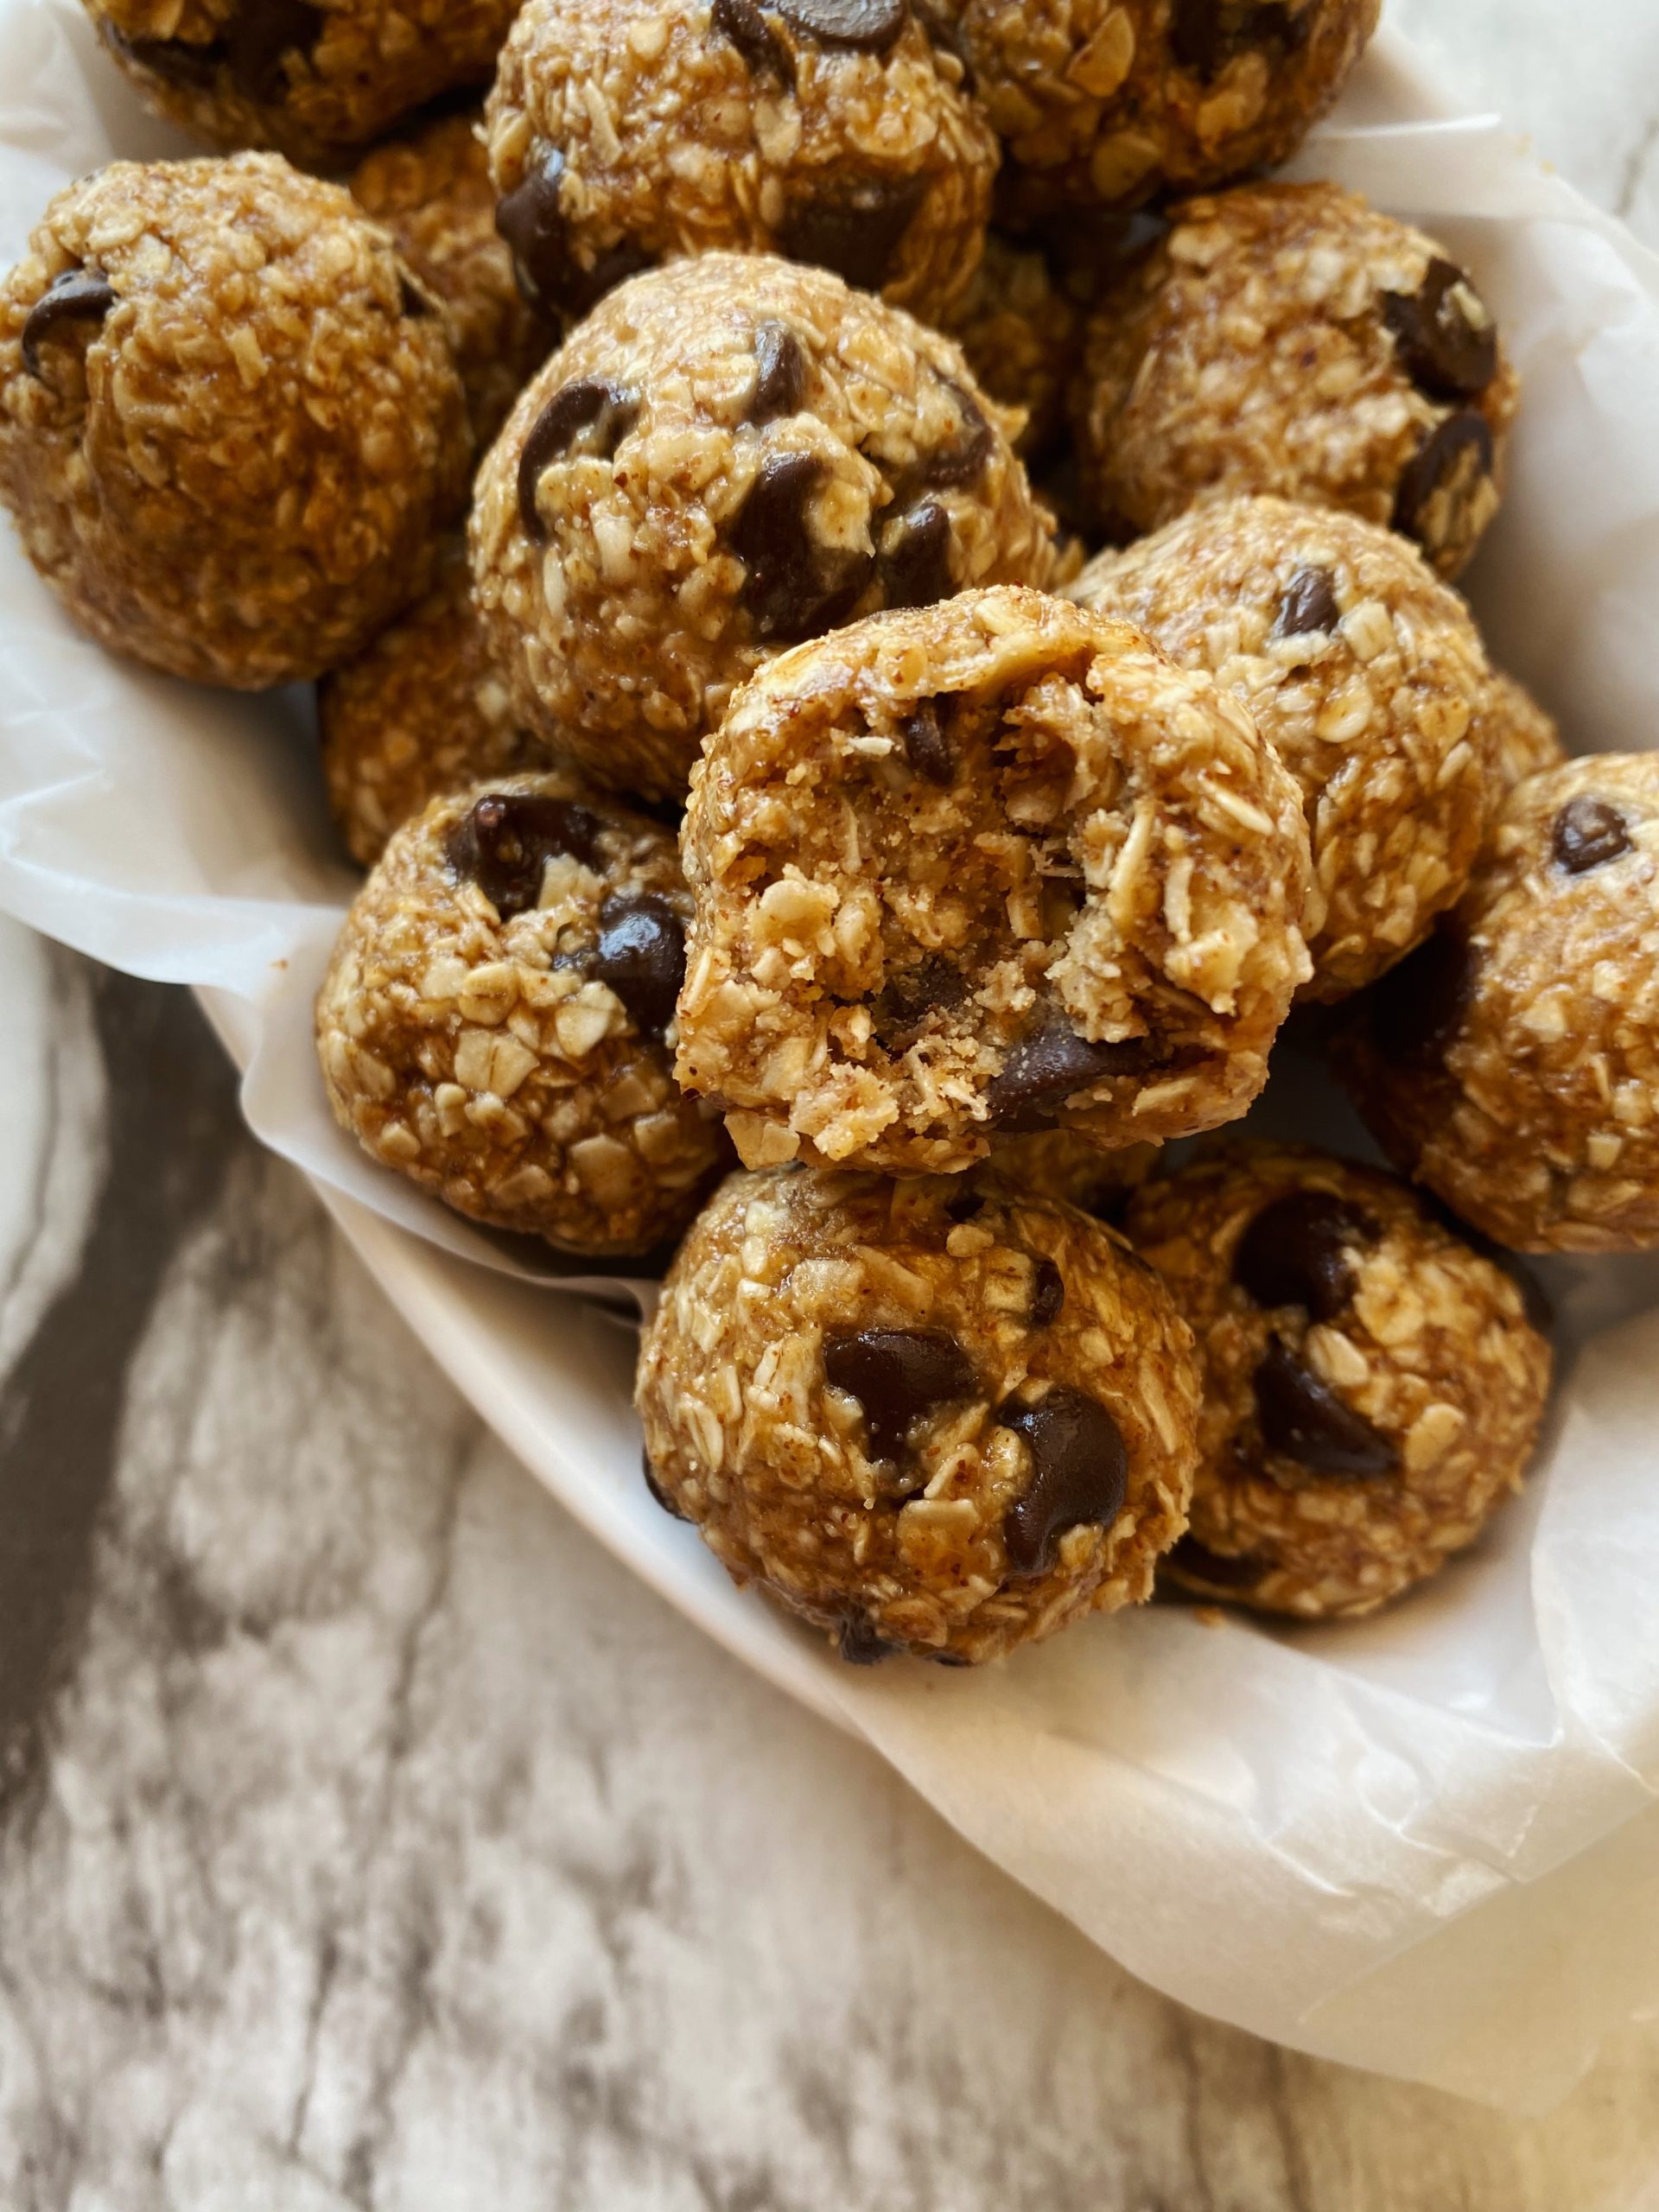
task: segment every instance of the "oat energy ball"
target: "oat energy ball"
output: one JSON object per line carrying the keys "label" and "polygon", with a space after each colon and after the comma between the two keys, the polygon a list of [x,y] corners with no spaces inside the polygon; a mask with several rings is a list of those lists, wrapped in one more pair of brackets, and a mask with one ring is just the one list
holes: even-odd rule
{"label": "oat energy ball", "polygon": [[1191,1335],[1162,1287],[1115,1233],[1071,1208],[1022,1193],[994,1178],[909,1179],[786,1169],[730,1178],[686,1236],[641,1348],[637,1390],[652,1487],[667,1509],[692,1522],[728,1569],[833,1635],[843,1659],[865,1664],[903,1650],[956,1665],[994,1659],[1085,1616],[1145,1599],[1157,1559],[1182,1530],[1192,1469],[1198,1390]]}
{"label": "oat energy ball", "polygon": [[937,35],[966,60],[976,95],[1005,145],[1007,202],[1021,218],[1042,217],[1065,207],[1132,207],[1170,188],[1200,189],[1286,160],[1338,93],[1376,26],[1381,0],[918,0]]}
{"label": "oat energy ball", "polygon": [[1460,893],[1474,860],[1490,804],[1495,681],[1466,605],[1398,535],[1348,515],[1263,497],[1204,505],[1118,555],[1104,555],[1069,589],[1071,597],[1140,626],[1184,667],[1205,670],[1242,702],[1303,791],[1325,920],[1310,942],[1315,975],[1304,996],[1330,1001],[1353,991],[1403,957]]}
{"label": "oat energy ball", "polygon": [[422,105],[460,87],[487,84],[517,0],[89,0],[83,1],[109,52],[155,109],[204,141],[230,148],[266,144],[319,167],[379,137]]}
{"label": "oat energy ball", "polygon": [[727,1154],[717,1128],[677,1093],[671,1074],[674,1010],[689,905],[668,832],[589,793],[566,771],[495,780],[434,804],[396,834],[348,917],[317,1004],[318,1053],[335,1116],[371,1155],[478,1222],[539,1235],[567,1251],[592,1255],[644,1252],[678,1232]]}
{"label": "oat energy ball", "polygon": [[1049,1128],[1001,1138],[994,1144],[988,1165],[1001,1179],[1026,1192],[1072,1205],[1097,1217],[1116,1221],[1130,1192],[1146,1182],[1155,1170],[1160,1153],[1158,1145],[1142,1142],[1106,1152],[1067,1128]]}
{"label": "oat energy ball", "polygon": [[772,253],[832,269],[849,283],[931,316],[963,289],[981,251],[998,153],[995,138],[963,90],[961,63],[933,50],[906,0],[532,0],[526,1],[506,45],[486,114],[491,160],[500,199],[499,219],[528,294],[551,309],[580,315],[620,278],[660,260],[718,249]]}
{"label": "oat energy ball", "polygon": [[1659,754],[1605,754],[1579,759],[1517,785],[1503,805],[1464,898],[1424,946],[1357,1005],[1338,1046],[1339,1071],[1389,1155],[1482,1233],[1519,1250],[1593,1252],[1651,1249],[1659,1243]]}
{"label": "oat energy ball", "polygon": [[1045,454],[1063,429],[1065,393],[1082,345],[1082,321],[1077,309],[1057,282],[1044,255],[994,232],[988,234],[983,257],[969,287],[946,317],[946,327],[959,343],[982,389],[1003,406],[1022,410],[1027,420],[1016,440],[1016,449],[1029,458]]}
{"label": "oat energy ball", "polygon": [[1518,392],[1490,314],[1468,276],[1429,239],[1332,184],[1250,186],[1180,206],[1166,240],[1133,263],[1090,324],[1076,424],[1084,479],[1104,526],[1122,537],[1152,531],[1203,499],[1262,492],[1344,510],[1412,537],[1442,575],[1454,576],[1467,560],[1498,506],[1505,442]]}
{"label": "oat energy ball", "polygon": [[1492,758],[1491,777],[1494,809],[1498,808],[1516,785],[1532,775],[1562,765],[1568,757],[1554,719],[1515,677],[1494,670],[1484,709]]}
{"label": "oat energy ball", "polygon": [[1521,1287],[1434,1220],[1411,1191],[1391,1177],[1301,1147],[1224,1146],[1135,1197],[1128,1231],[1196,1332],[1205,1377],[1190,1529],[1166,1562],[1170,1578],[1192,1592],[1314,1620],[1366,1613],[1425,1578],[1475,1538],[1495,1509],[1522,1481],[1545,1406],[1552,1366],[1548,1343],[1528,1321]]}
{"label": "oat energy ball", "polygon": [[440,118],[410,137],[391,141],[371,153],[351,175],[349,189],[366,214],[386,227],[418,281],[442,302],[450,318],[459,371],[466,390],[476,445],[481,452],[492,441],[521,389],[557,342],[555,324],[521,298],[510,255],[495,226],[495,196],[485,151],[468,114]]}
{"label": "oat energy ball", "polygon": [[300,175],[275,156],[244,155],[227,161],[115,164],[69,187],[52,201],[24,258],[0,283],[0,490],[31,560],[78,621],[105,645],[174,675],[249,690],[313,677],[359,651],[424,585],[435,531],[464,500],[471,445],[444,321],[389,245],[340,188]]}
{"label": "oat energy ball", "polygon": [[1300,931],[1311,875],[1300,794],[1242,708],[1206,677],[1181,671],[1135,631],[1038,593],[1003,588],[872,620],[776,661],[742,692],[695,772],[682,845],[696,911],[680,1010],[680,1079],[722,1103],[747,1165],[794,1158],[911,1172],[960,1169],[984,1156],[996,1136],[1058,1124],[1109,1148],[1210,1128],[1242,1113],[1265,1080],[1267,1051],[1310,966]]}
{"label": "oat energy ball", "polygon": [[1049,517],[1033,498],[997,410],[980,395],[954,344],[827,273],[768,258],[721,254],[642,276],[610,296],[532,383],[479,474],[471,540],[478,596],[522,717],[609,785],[657,799],[680,798],[704,732],[718,722],[734,687],[780,649],[883,607],[924,604],[979,582],[1046,581],[1052,557]]}
{"label": "oat energy ball", "polygon": [[505,685],[490,664],[472,604],[471,581],[463,547],[447,546],[438,581],[429,594],[378,637],[364,653],[324,678],[317,695],[323,764],[331,808],[353,856],[366,868],[378,861],[391,834],[438,797],[454,794],[475,783],[551,764],[545,747],[518,726]]}

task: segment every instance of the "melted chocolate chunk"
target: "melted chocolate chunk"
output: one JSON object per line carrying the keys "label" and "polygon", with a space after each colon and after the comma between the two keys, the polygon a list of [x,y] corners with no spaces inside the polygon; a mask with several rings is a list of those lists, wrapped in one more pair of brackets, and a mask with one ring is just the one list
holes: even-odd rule
{"label": "melted chocolate chunk", "polygon": [[673,1518],[686,1522],[690,1518],[658,1482],[647,1454],[642,1451],[641,1467],[645,1487],[655,1503]]}
{"label": "melted chocolate chunk", "polygon": [[890,607],[927,606],[951,595],[955,588],[950,560],[952,537],[950,516],[940,503],[929,498],[901,516],[893,537],[882,553],[880,566],[886,601]]}
{"label": "melted chocolate chunk", "polygon": [[1274,639],[1321,632],[1335,632],[1341,618],[1334,588],[1334,581],[1328,569],[1308,566],[1296,572],[1282,595],[1270,635]]}
{"label": "melted chocolate chunk", "polygon": [[776,0],[778,11],[798,34],[824,44],[875,53],[886,52],[900,38],[909,19],[908,0]]}
{"label": "melted chocolate chunk", "polygon": [[1189,1535],[1182,1536],[1166,1556],[1170,1566],[1220,1590],[1244,1590],[1255,1586],[1270,1569],[1272,1562],[1255,1555],[1224,1555],[1213,1551]]}
{"label": "melted chocolate chunk", "polygon": [[1349,1201],[1329,1191],[1308,1188],[1290,1191],[1263,1206],[1248,1227],[1235,1252],[1232,1279],[1262,1309],[1299,1306],[1318,1322],[1331,1322],[1345,1308],[1352,1294],[1353,1279],[1344,1248],[1375,1240],[1376,1225]]}
{"label": "melted chocolate chunk", "polygon": [[1032,1484],[1005,1516],[1003,1535],[1011,1572],[1020,1578],[1039,1575],[1052,1566],[1059,1537],[1072,1527],[1090,1523],[1109,1528],[1122,1508],[1127,1492],[1128,1452],[1116,1421],[1099,1402],[1069,1386],[1057,1384],[1033,1405],[1006,1401],[996,1414],[997,1424],[1013,1429],[1025,1440],[1034,1464]]}
{"label": "melted chocolate chunk", "polygon": [[1065,1302],[1065,1282],[1060,1269],[1052,1258],[1042,1256],[1036,1262],[1029,1319],[1033,1329],[1049,1327],[1059,1315]]}
{"label": "melted chocolate chunk", "polygon": [[959,412],[959,434],[950,444],[934,448],[925,458],[920,480],[930,488],[964,487],[978,480],[992,451],[993,437],[989,423],[974,398],[952,379],[945,379],[957,402]]}
{"label": "melted chocolate chunk", "polygon": [[787,45],[770,26],[756,0],[714,0],[710,19],[712,29],[728,41],[741,56],[753,74],[770,74],[789,86],[796,81],[793,61]]}
{"label": "melted chocolate chunk", "polygon": [[613,893],[605,899],[600,914],[601,931],[591,967],[592,974],[607,984],[622,1002],[642,1037],[661,1040],[672,1020],[685,971],[685,925],[665,897],[655,893],[631,894]]}
{"label": "melted chocolate chunk", "polygon": [[861,1666],[874,1665],[897,1654],[900,1647],[882,1637],[865,1613],[851,1609],[843,1617],[837,1633],[837,1646],[840,1656],[847,1663]]}
{"label": "melted chocolate chunk", "polygon": [[796,643],[837,626],[847,618],[862,589],[870,565],[869,558],[823,545],[815,541],[810,525],[810,504],[824,473],[824,463],[814,454],[783,454],[766,457],[730,531],[733,548],[747,569],[742,596],[760,639]]}
{"label": "melted chocolate chunk", "polygon": [[518,508],[524,528],[535,543],[544,542],[548,533],[537,510],[537,495],[542,472],[568,452],[581,434],[593,430],[588,450],[601,458],[610,459],[636,419],[639,410],[635,396],[603,379],[586,377],[562,386],[549,400],[531,428],[522,451],[517,479]]}
{"label": "melted chocolate chunk", "polygon": [[770,320],[760,323],[755,336],[756,382],[746,418],[751,424],[760,424],[798,412],[804,402],[807,370],[804,353],[797,334],[780,321]]}
{"label": "melted chocolate chunk", "polygon": [[1115,1043],[1089,1041],[1063,1023],[1044,1027],[1015,1046],[987,1089],[987,1102],[994,1125],[1015,1133],[1039,1128],[1058,1111],[1068,1096],[1107,1076],[1146,1073],[1159,1063],[1156,1048],[1147,1038]]}
{"label": "melted chocolate chunk", "polygon": [[857,179],[788,207],[779,234],[779,247],[786,257],[829,268],[852,286],[878,292],[890,276],[899,246],[930,189],[926,177]]}
{"label": "melted chocolate chunk", "polygon": [[1382,1058],[1395,1066],[1430,1068],[1440,1063],[1460,1024],[1473,989],[1477,964],[1470,943],[1450,925],[1442,925],[1404,960],[1386,973],[1370,993],[1371,1035]]}
{"label": "melted chocolate chunk", "polygon": [[1496,333],[1491,324],[1474,321],[1462,294],[1473,292],[1465,273],[1445,258],[1432,260],[1416,293],[1408,296],[1388,292],[1382,294],[1382,320],[1395,339],[1398,358],[1418,388],[1433,397],[1451,399],[1473,397],[1486,389],[1497,373],[1498,358]]}
{"label": "melted chocolate chunk", "polygon": [[60,326],[67,323],[99,323],[115,303],[118,296],[104,271],[95,266],[65,270],[55,278],[29,312],[21,332],[21,353],[25,372],[38,383],[48,384],[39,356],[42,341],[55,335]]}
{"label": "melted chocolate chunk", "polygon": [[1439,493],[1453,486],[1467,472],[1472,457],[1475,476],[1491,474],[1495,453],[1491,429],[1483,415],[1467,408],[1450,416],[1426,435],[1402,472],[1397,487],[1391,526],[1433,551],[1437,550],[1426,535],[1432,523],[1431,510]]}
{"label": "melted chocolate chunk", "polygon": [[915,774],[941,787],[947,787],[954,782],[957,764],[954,748],[944,729],[936,699],[923,699],[900,727],[906,759]]}
{"label": "melted chocolate chunk", "polygon": [[225,58],[234,85],[251,102],[265,106],[279,104],[289,89],[283,58],[292,51],[308,58],[322,32],[326,20],[324,11],[306,0],[243,0],[224,32]]}
{"label": "melted chocolate chunk", "polygon": [[1169,33],[1172,54],[1178,66],[1209,82],[1220,75],[1235,59],[1251,51],[1266,50],[1285,58],[1306,44],[1316,10],[1313,6],[1294,13],[1283,0],[1174,0]]}
{"label": "melted chocolate chunk", "polygon": [[1582,874],[1605,866],[1632,849],[1626,818],[1608,802],[1586,795],[1574,798],[1557,812],[1552,830],[1552,854],[1556,865],[1570,874]]}
{"label": "melted chocolate chunk", "polygon": [[223,39],[200,43],[175,39],[129,37],[104,18],[99,24],[101,37],[118,54],[163,81],[186,90],[211,90],[227,54]]}
{"label": "melted chocolate chunk", "polygon": [[864,1413],[869,1458],[896,1462],[904,1455],[912,1423],[944,1405],[973,1398],[979,1384],[973,1367],[956,1338],[942,1332],[891,1329],[873,1329],[826,1337],[823,1354],[826,1382],[857,1399]]}
{"label": "melted chocolate chunk", "polygon": [[537,906],[546,861],[566,854],[586,864],[593,864],[603,825],[597,816],[581,805],[550,796],[527,793],[489,793],[477,801],[451,834],[447,855],[458,876],[477,882],[504,921]]}
{"label": "melted chocolate chunk", "polygon": [[1338,1478],[1370,1478],[1390,1474],[1399,1464],[1395,1446],[1310,1370],[1276,1338],[1269,1345],[1255,1374],[1255,1396],[1262,1439],[1268,1451],[1290,1458],[1316,1473]]}
{"label": "melted chocolate chunk", "polygon": [[871,1006],[872,1026],[878,1039],[889,1052],[908,1049],[929,1012],[955,1008],[969,995],[969,982],[958,968],[940,955],[929,954],[915,965],[891,976]]}

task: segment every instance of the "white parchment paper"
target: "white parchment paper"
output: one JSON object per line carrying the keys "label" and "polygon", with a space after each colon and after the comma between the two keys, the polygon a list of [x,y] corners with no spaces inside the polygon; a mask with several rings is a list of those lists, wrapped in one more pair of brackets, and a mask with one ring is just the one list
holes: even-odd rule
{"label": "white parchment paper", "polygon": [[[1610,2029],[1659,2010],[1659,1639],[1649,1593],[1659,1570],[1659,1260],[1551,1264],[1564,1361],[1558,1409],[1529,1496],[1434,1586],[1380,1619],[1341,1630],[1278,1631],[1240,1619],[1214,1628],[1174,1605],[1092,1624],[980,1675],[909,1667],[852,1675],[726,1585],[689,1534],[639,1508],[625,1362],[554,1289],[650,1298],[622,1272],[574,1274],[536,1249],[476,1231],[372,1166],[333,1127],[311,1058],[309,1005],[352,885],[325,819],[308,698],[211,695],[116,663],[76,632],[0,531],[0,907],[117,968],[203,988],[234,1007],[250,1123],[357,1220],[378,1216],[358,1237],[427,1342],[585,1522],[730,1645],[867,1736],[963,1833],[1136,1973],[1189,2004],[1294,2045],[1525,2109],[1563,2092]],[[1574,749],[1646,747],[1659,730],[1659,264],[1484,119],[1443,118],[1397,42],[1382,41],[1300,172],[1335,176],[1436,232],[1471,266],[1503,321],[1528,386],[1507,507],[1470,585],[1495,651],[1562,715]],[[72,0],[0,0],[0,257],[14,258],[51,190],[113,154],[185,150],[140,112],[103,60]],[[1364,1141],[1319,1075],[1287,1055],[1256,1118],[1357,1149]]]}

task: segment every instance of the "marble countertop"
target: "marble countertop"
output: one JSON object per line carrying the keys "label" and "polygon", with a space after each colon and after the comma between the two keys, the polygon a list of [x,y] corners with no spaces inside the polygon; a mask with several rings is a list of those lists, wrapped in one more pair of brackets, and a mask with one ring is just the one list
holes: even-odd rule
{"label": "marble countertop", "polygon": [[[1563,2108],[1529,2125],[1279,2051],[1154,1996],[969,1852],[873,1757],[800,1713],[702,1640],[569,1523],[438,1378],[289,1169],[261,1154],[237,1122],[231,1076],[186,997],[110,976],[6,926],[0,942],[0,2208],[22,2212],[1645,2212],[1659,2204],[1659,2032],[1621,2037]],[[1486,0],[1392,0],[1392,14],[1467,97],[1500,109],[1567,174],[1659,243],[1659,9],[1643,1]]]}

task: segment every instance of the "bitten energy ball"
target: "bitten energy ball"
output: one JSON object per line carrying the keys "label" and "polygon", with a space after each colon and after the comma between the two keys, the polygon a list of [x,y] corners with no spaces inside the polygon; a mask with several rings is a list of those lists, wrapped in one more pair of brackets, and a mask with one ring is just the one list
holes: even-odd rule
{"label": "bitten energy ball", "polygon": [[693,1522],[725,1567],[835,1637],[843,1659],[865,1664],[902,1650],[956,1665],[992,1660],[1085,1616],[1145,1599],[1157,1559],[1183,1528],[1199,1393],[1190,1333],[1161,1286],[1114,1233],[1073,1210],[1021,1193],[993,1178],[909,1180],[785,1170],[730,1178],[687,1236],[642,1347],[636,1391],[654,1490],[668,1509]]}
{"label": "bitten energy ball", "polygon": [[1022,410],[1027,420],[1015,444],[1027,457],[1040,456],[1052,446],[1063,426],[1065,392],[1082,345],[1082,320],[1076,307],[1058,284],[1043,255],[991,232],[974,281],[945,320],[982,390],[1001,404]]}
{"label": "bitten energy ball", "polygon": [[678,1232],[727,1155],[717,1128],[677,1093],[669,1070],[688,903],[670,836],[652,823],[589,797],[567,772],[493,782],[434,805],[396,835],[349,915],[317,1004],[318,1052],[335,1116],[371,1155],[478,1222],[539,1235],[567,1251],[592,1255],[644,1252]]}
{"label": "bitten energy ball", "polygon": [[463,399],[442,318],[342,189],[300,175],[275,156],[244,155],[227,161],[114,164],[59,194],[0,292],[0,489],[32,561],[79,621],[105,645],[175,675],[247,689],[315,676],[357,652],[423,587],[435,532],[463,501],[471,449]]}
{"label": "bitten energy ball", "polygon": [[1078,391],[1077,435],[1085,481],[1104,524],[1122,537],[1155,529],[1202,499],[1262,492],[1344,510],[1414,538],[1442,575],[1453,576],[1465,563],[1498,506],[1504,445],[1518,391],[1489,311],[1468,276],[1430,239],[1331,184],[1252,186],[1181,206],[1166,240],[1135,262],[1091,321]]}
{"label": "bitten energy ball", "polygon": [[1249,709],[1259,731],[1302,787],[1325,920],[1310,942],[1315,975],[1304,996],[1329,1001],[1353,991],[1403,957],[1463,889],[1488,815],[1496,726],[1495,680],[1465,603],[1395,533],[1344,514],[1263,498],[1205,505],[1119,555],[1102,556],[1071,588],[1070,596],[1140,626],[1183,666],[1207,671]]}
{"label": "bitten energy ball", "polygon": [[477,594],[522,717],[605,782],[656,799],[680,798],[704,732],[717,723],[735,686],[779,649],[883,607],[926,603],[982,582],[1046,581],[1052,558],[1049,518],[1034,500],[994,406],[980,396],[955,345],[825,272],[770,259],[717,254],[640,276],[607,297],[527,390],[479,474],[472,540]]}
{"label": "bitten energy ball", "polygon": [[1339,1069],[1389,1155],[1478,1230],[1519,1250],[1595,1252],[1659,1246],[1659,754],[1597,754],[1577,760],[1517,785],[1502,809],[1465,897],[1425,945],[1357,1006],[1338,1047]]}
{"label": "bitten energy ball", "polygon": [[83,0],[108,50],[154,108],[200,138],[229,148],[265,144],[319,166],[382,135],[411,111],[454,88],[488,83],[499,46],[517,10],[514,0]]}
{"label": "bitten energy ball", "polygon": [[577,316],[622,277],[660,260],[721,248],[772,253],[832,269],[849,283],[931,316],[962,292],[980,255],[998,155],[995,138],[962,89],[961,63],[933,48],[902,0],[526,0],[505,49],[487,115],[491,161],[501,199],[499,219],[531,297]]}
{"label": "bitten energy ball", "polygon": [[1284,162],[1339,92],[1376,23],[1381,0],[918,0],[936,34],[967,61],[975,91],[1006,149],[1005,195],[1011,210],[1027,219],[1069,206],[1132,207],[1172,188],[1192,191]]}
{"label": "bitten energy ball", "polygon": [[406,615],[381,632],[366,652],[323,679],[318,698],[325,774],[332,810],[353,856],[366,868],[374,865],[393,830],[424,810],[433,798],[461,791],[474,783],[550,764],[547,750],[517,723],[505,684],[490,664],[472,603],[470,575],[462,547],[446,548],[438,582]]}
{"label": "bitten energy ball", "polygon": [[495,229],[495,194],[485,152],[468,115],[443,118],[415,135],[377,148],[352,174],[349,188],[365,213],[390,230],[397,248],[420,283],[442,301],[450,318],[458,367],[467,394],[477,448],[487,448],[520,391],[557,342],[556,325],[520,297],[508,250]]}
{"label": "bitten energy ball", "polygon": [[680,1079],[725,1104],[741,1155],[752,1166],[793,1157],[909,1172],[961,1168],[984,1156],[996,1135],[1059,1124],[1109,1147],[1179,1135],[1235,1118],[1262,1085],[1268,1047],[1310,966],[1301,932],[1311,874],[1300,794],[1242,708],[1206,677],[1181,671],[1135,631],[1038,593],[1002,588],[873,619],[773,663],[740,696],[694,774],[682,846],[697,911],[680,1013]]}
{"label": "bitten energy ball", "polygon": [[1389,1176],[1299,1147],[1227,1146],[1135,1195],[1128,1231],[1196,1332],[1205,1376],[1190,1529],[1166,1561],[1169,1577],[1187,1589],[1268,1611],[1316,1619],[1364,1614],[1424,1579],[1471,1541],[1524,1474],[1547,1399],[1551,1364],[1548,1344],[1528,1321],[1519,1286],[1433,1220],[1409,1189]]}

